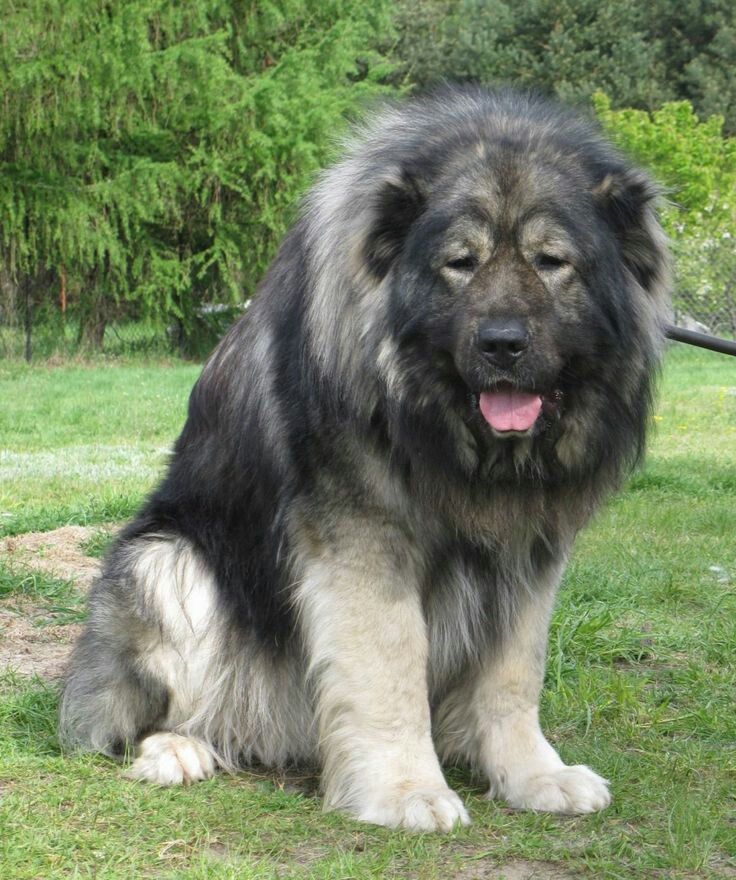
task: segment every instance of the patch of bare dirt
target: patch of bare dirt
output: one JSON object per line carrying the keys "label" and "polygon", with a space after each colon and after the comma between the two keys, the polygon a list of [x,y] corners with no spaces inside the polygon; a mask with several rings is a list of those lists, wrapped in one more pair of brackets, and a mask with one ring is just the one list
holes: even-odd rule
{"label": "patch of bare dirt", "polygon": [[103,526],[88,527],[71,525],[47,532],[34,532],[0,539],[0,558],[18,567],[42,571],[65,580],[72,580],[81,589],[87,589],[99,569],[99,560],[86,555],[81,548],[82,544],[101,531],[112,530]]}
{"label": "patch of bare dirt", "polygon": [[447,876],[457,880],[575,880],[581,875],[565,869],[554,863],[516,859],[511,860],[501,863],[495,862],[490,859],[481,858],[473,860],[459,867],[449,868]]}
{"label": "patch of bare dirt", "polygon": [[0,671],[11,670],[24,675],[37,675],[48,680],[55,680],[62,676],[74,641],[81,631],[81,624],[55,625],[35,625],[34,620],[39,614],[38,609],[32,606],[9,609],[0,602]]}
{"label": "patch of bare dirt", "polygon": [[719,854],[711,860],[709,866],[718,878],[736,878],[736,858],[730,858],[723,854]]}
{"label": "patch of bare dirt", "polygon": [[[0,671],[12,670],[23,675],[37,675],[50,681],[62,677],[71,648],[81,629],[81,625],[72,623],[61,625],[49,621],[49,612],[42,602],[36,603],[26,597],[11,595],[0,602]],[[100,561],[85,554],[81,545],[105,527],[66,526],[49,532],[29,533],[0,540],[0,559],[18,570],[42,571],[60,579],[72,581],[80,593],[85,593],[99,569]]]}

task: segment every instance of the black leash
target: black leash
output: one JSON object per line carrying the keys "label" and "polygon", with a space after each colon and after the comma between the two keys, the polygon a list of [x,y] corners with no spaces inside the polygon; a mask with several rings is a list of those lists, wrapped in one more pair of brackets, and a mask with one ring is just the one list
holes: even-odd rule
{"label": "black leash", "polygon": [[666,336],[670,339],[725,354],[736,356],[736,341],[732,341],[693,331],[683,329],[675,326],[670,325],[665,328]]}

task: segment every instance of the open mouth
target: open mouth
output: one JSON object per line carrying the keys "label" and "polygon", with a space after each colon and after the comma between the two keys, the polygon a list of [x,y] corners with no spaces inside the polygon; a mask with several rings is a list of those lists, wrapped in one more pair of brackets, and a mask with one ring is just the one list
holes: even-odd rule
{"label": "open mouth", "polygon": [[555,391],[548,395],[543,395],[518,389],[510,385],[499,385],[492,389],[481,393],[478,399],[478,408],[483,418],[496,434],[504,436],[525,435],[533,430],[541,415],[557,415],[561,399],[561,392]]}

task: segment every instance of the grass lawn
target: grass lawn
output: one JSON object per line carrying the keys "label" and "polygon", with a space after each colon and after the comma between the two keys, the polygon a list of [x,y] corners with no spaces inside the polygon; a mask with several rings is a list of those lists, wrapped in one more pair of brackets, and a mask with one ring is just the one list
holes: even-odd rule
{"label": "grass lawn", "polygon": [[180,361],[148,365],[33,367],[0,361],[0,535],[42,530],[69,523],[84,524],[121,520],[130,516],[163,467],[168,450],[185,419],[188,394],[201,368]]}
{"label": "grass lawn", "polygon": [[[602,814],[576,818],[516,813],[481,798],[482,792],[463,771],[449,770],[450,780],[466,800],[475,824],[446,836],[414,836],[361,825],[339,815],[325,815],[303,779],[251,772],[169,791],[121,780],[118,766],[97,757],[61,757],[55,735],[56,685],[13,673],[0,676],[0,878],[104,877],[219,878],[476,878],[735,878],[736,866],[736,359],[679,347],[669,351],[647,464],[581,537],[562,590],[550,640],[547,688],[543,703],[543,725],[567,762],[588,764],[612,781],[614,804]],[[158,474],[184,417],[187,393],[199,370],[192,365],[151,365],[34,367],[0,364],[0,530],[7,535],[62,525],[113,522],[129,515]],[[0,600],[36,600],[62,609],[61,624],[80,616],[70,586],[48,576],[13,570],[0,559]],[[102,537],[88,551],[100,552]]]}

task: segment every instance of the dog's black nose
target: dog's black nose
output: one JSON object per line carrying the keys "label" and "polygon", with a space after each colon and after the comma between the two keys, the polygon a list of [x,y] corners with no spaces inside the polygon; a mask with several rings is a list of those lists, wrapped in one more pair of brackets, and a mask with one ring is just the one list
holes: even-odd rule
{"label": "dog's black nose", "polygon": [[478,347],[485,358],[497,366],[504,368],[510,367],[523,355],[528,346],[529,340],[529,334],[525,325],[519,319],[497,319],[484,321],[478,329]]}

